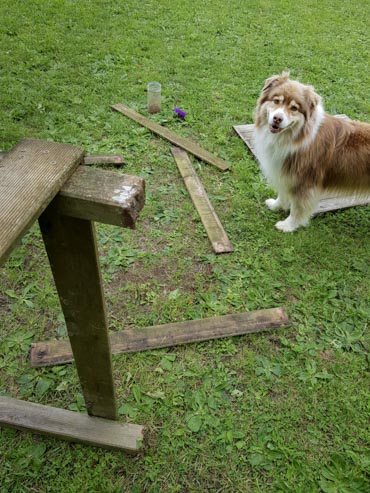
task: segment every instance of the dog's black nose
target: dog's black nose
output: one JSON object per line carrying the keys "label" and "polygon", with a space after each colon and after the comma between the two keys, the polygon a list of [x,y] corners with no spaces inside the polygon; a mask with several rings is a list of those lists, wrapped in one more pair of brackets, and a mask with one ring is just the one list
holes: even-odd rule
{"label": "dog's black nose", "polygon": [[274,115],[273,120],[274,123],[279,124],[283,121],[283,117],[281,115],[277,114],[278,115]]}

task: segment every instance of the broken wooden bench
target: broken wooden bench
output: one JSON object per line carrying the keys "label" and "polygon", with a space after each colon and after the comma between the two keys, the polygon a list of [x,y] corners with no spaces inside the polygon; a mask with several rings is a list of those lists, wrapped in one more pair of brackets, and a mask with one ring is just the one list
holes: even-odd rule
{"label": "broken wooden bench", "polygon": [[29,139],[21,142],[2,159],[0,169],[0,265],[4,263],[15,246],[34,221],[38,219],[67,327],[69,342],[56,341],[49,344],[57,353],[67,348],[67,356],[46,363],[42,361],[44,343],[33,344],[33,350],[38,360],[34,366],[66,362],[74,359],[89,416],[0,396],[0,425],[38,432],[68,440],[105,447],[116,448],[134,453],[140,450],[145,430],[141,425],[115,423],[109,420],[118,420],[112,372],[111,352],[135,351],[243,334],[287,326],[289,322],[284,310],[279,308],[160,326],[138,330],[123,330],[116,341],[108,332],[107,318],[93,220],[124,227],[133,227],[144,202],[144,181],[140,178],[80,166],[84,154],[81,149],[68,145]]}
{"label": "broken wooden bench", "polygon": [[[139,451],[143,438],[143,426],[113,423],[117,416],[105,303],[102,286],[93,220],[105,222],[125,227],[133,227],[144,202],[144,182],[142,178],[122,175],[79,166],[85,153],[77,147],[34,139],[25,139],[2,158],[0,169],[0,265],[4,263],[18,242],[34,221],[38,219],[63,311],[87,410],[89,416],[46,406],[38,406],[24,401],[0,397],[0,425],[29,430],[79,442],[122,449],[133,453]],[[79,423],[77,433],[75,422]],[[107,434],[107,426],[112,432]]]}

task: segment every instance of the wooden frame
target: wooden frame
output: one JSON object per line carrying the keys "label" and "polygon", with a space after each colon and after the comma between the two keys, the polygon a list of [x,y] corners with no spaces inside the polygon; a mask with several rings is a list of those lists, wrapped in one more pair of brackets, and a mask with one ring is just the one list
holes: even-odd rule
{"label": "wooden frame", "polygon": [[[73,191],[73,183],[68,186],[61,207],[58,199],[52,200],[82,161],[84,154],[82,150],[71,146],[36,140],[24,140],[3,157],[0,172],[0,183],[4,191],[0,195],[0,265],[4,262],[16,244],[32,223],[38,218],[64,315],[89,416],[30,403],[6,397],[0,397],[0,424],[60,437],[64,439],[117,448],[131,452],[138,452],[142,444],[144,427],[137,425],[123,426],[112,421],[117,419],[117,413],[104,299],[93,223],[90,219],[105,217],[103,212],[95,214],[85,189],[80,185]],[[138,179],[128,187],[126,178],[124,189],[114,180],[115,189],[109,194],[105,209],[114,222],[120,220],[124,225],[133,226],[138,213],[143,204],[144,189],[142,180]],[[89,176],[95,184],[93,195],[98,195],[100,188],[94,180],[94,170],[89,170]],[[130,213],[111,215],[116,206],[121,209],[132,209]],[[77,201],[82,211],[82,218],[72,216]],[[83,180],[86,186],[86,170],[82,170]],[[68,213],[63,214],[63,203]],[[82,177],[77,173],[75,181]]]}

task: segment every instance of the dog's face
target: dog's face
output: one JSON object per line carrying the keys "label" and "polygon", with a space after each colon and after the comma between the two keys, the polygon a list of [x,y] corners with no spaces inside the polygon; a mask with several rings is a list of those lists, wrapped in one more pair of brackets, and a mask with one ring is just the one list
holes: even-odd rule
{"label": "dog's face", "polygon": [[290,132],[297,135],[311,117],[316,108],[320,103],[321,99],[311,87],[289,79],[289,74],[283,73],[280,75],[274,76],[266,80],[257,104],[255,124],[257,128],[267,126],[271,134],[278,134]]}

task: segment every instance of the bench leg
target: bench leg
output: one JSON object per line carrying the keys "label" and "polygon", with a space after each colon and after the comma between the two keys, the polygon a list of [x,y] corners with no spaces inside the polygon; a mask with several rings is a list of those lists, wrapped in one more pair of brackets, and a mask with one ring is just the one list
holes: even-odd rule
{"label": "bench leg", "polygon": [[94,225],[91,221],[59,215],[53,211],[51,204],[40,217],[39,222],[65,319],[75,361],[88,413],[94,416],[98,416],[109,419],[117,419],[117,414],[112,369],[110,344],[108,334],[106,312],[96,242]]}

